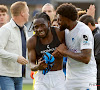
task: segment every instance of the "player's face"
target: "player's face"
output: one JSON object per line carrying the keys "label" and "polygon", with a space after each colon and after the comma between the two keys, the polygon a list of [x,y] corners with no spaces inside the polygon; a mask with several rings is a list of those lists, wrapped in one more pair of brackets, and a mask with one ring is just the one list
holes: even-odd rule
{"label": "player's face", "polygon": [[49,26],[48,28],[49,25],[47,21],[42,18],[37,18],[39,19],[34,19],[33,24],[33,29],[36,33],[36,35],[40,37],[41,38],[42,38],[46,37],[47,33],[49,29],[48,30]]}
{"label": "player's face", "polygon": [[58,22],[60,30],[61,31],[65,30],[66,28],[69,29],[68,22],[65,17],[62,16],[58,14],[57,17],[58,18]]}

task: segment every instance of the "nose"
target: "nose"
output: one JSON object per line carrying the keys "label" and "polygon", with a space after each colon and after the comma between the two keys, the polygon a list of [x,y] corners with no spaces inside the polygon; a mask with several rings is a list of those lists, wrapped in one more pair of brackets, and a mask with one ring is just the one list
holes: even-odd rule
{"label": "nose", "polygon": [[36,31],[38,32],[42,31],[42,27],[40,26],[39,26]]}
{"label": "nose", "polygon": [[3,15],[0,15],[0,18],[3,18]]}

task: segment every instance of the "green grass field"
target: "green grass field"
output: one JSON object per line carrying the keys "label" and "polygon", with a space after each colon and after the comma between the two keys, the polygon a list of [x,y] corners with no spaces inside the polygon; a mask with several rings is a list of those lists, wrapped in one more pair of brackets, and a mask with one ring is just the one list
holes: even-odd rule
{"label": "green grass field", "polygon": [[32,84],[24,84],[23,86],[23,90],[32,90],[33,86]]}

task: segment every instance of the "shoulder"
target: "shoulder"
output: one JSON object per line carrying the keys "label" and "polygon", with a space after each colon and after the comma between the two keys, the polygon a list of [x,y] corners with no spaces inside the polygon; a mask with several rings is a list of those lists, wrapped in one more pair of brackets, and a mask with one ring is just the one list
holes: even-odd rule
{"label": "shoulder", "polygon": [[81,22],[79,22],[78,29],[79,29],[79,33],[83,34],[87,33],[91,34],[90,33],[92,34],[92,32],[90,28],[88,26]]}
{"label": "shoulder", "polygon": [[90,29],[87,25],[82,22],[78,21],[78,28],[84,31],[84,30],[89,29],[90,31]]}
{"label": "shoulder", "polygon": [[96,39],[100,39],[100,33],[96,33],[98,34],[95,34],[94,38]]}
{"label": "shoulder", "polygon": [[59,37],[60,42],[64,42],[65,36],[65,31],[60,31],[59,28],[55,27],[55,31],[57,35],[58,39]]}
{"label": "shoulder", "polygon": [[0,33],[4,33],[7,34],[5,33],[9,34],[11,32],[11,28],[7,27],[9,26],[9,23],[8,23],[4,25],[0,28]]}
{"label": "shoulder", "polygon": [[37,37],[38,36],[34,35],[32,37],[28,39],[27,45],[28,49],[35,48],[37,39]]}
{"label": "shoulder", "polygon": [[11,31],[14,29],[17,29],[15,28],[16,26],[15,22],[11,19],[11,20],[0,28],[5,29]]}
{"label": "shoulder", "polygon": [[54,27],[55,29],[55,31],[59,37],[59,35],[64,35],[65,31],[60,31],[60,29],[56,27]]}

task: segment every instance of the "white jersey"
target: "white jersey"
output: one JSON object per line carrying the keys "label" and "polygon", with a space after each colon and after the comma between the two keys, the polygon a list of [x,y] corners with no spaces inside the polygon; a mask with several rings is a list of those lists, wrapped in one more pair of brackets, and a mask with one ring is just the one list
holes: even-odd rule
{"label": "white jersey", "polygon": [[65,38],[66,44],[69,49],[70,50],[75,53],[81,53],[81,50],[84,49],[92,49],[91,59],[89,63],[87,64],[77,61],[69,57],[68,58],[67,65],[66,70],[67,68],[66,72],[67,78],[66,78],[69,82],[71,79],[73,83],[73,79],[74,80],[81,83],[82,82],[96,82],[96,72],[97,72],[95,59],[94,56],[93,48],[94,46],[94,41],[92,33],[88,26],[87,26],[83,23],[78,21],[78,23],[74,29],[70,31],[67,28],[65,31]]}

